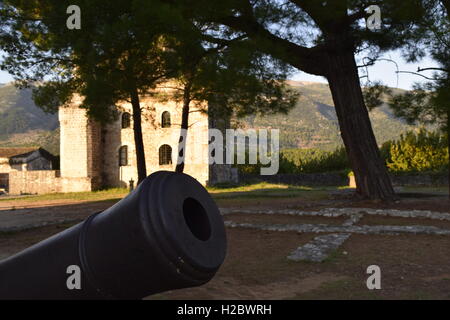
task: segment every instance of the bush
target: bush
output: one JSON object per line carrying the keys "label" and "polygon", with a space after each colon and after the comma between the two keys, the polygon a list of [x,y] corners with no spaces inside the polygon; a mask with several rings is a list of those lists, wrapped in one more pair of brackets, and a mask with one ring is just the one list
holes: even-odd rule
{"label": "bush", "polygon": [[341,147],[332,152],[323,151],[315,149],[291,149],[285,150],[281,153],[280,162],[280,173],[315,173],[337,171],[347,170],[350,167],[345,149]]}
{"label": "bush", "polygon": [[[316,149],[287,149],[280,152],[280,162],[279,173],[317,173],[335,171],[349,170],[349,165],[346,153],[344,148],[339,148],[333,152],[329,152]],[[239,170],[241,173],[252,174],[259,174],[261,165],[238,165]]]}
{"label": "bush", "polygon": [[436,172],[447,171],[449,162],[447,138],[438,132],[432,132],[422,129],[417,133],[413,132],[409,132],[401,136],[399,140],[389,144],[389,156],[386,162],[390,171],[395,172],[416,172],[431,171]]}
{"label": "bush", "polygon": [[[440,172],[447,171],[449,162],[447,137],[443,136],[438,132],[430,132],[422,129],[418,132],[409,132],[404,135],[401,135],[399,141],[389,141],[384,143],[380,149],[380,153],[390,172],[396,173],[419,172]],[[286,149],[281,152],[279,173],[312,173],[335,172],[343,171],[347,173],[350,171],[350,166],[344,146],[332,152],[323,151],[318,149]],[[238,165],[239,171],[243,173],[252,174],[259,174],[261,165]]]}

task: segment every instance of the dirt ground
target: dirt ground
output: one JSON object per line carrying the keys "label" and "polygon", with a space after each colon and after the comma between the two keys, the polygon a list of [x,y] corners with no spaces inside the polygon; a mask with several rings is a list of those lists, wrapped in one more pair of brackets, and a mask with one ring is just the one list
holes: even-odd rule
{"label": "dirt ground", "polygon": [[272,215],[250,214],[228,214],[224,216],[224,221],[232,221],[238,223],[252,223],[275,224],[319,224],[338,225],[342,225],[348,217],[336,217],[308,216],[300,216],[278,215]]}
{"label": "dirt ground", "polygon": [[[151,298],[170,299],[450,299],[450,265],[449,261],[450,243],[448,237],[418,236],[373,236],[353,235],[332,257],[321,263],[287,261],[286,256],[298,246],[306,243],[313,236],[305,234],[267,232],[237,229],[228,231],[229,251],[225,264],[214,279],[203,287],[179,290],[158,295]],[[369,291],[366,286],[366,267],[373,264],[380,265],[382,290]]]}
{"label": "dirt ground", "polygon": [[[227,229],[228,249],[226,261],[213,280],[201,287],[178,290],[155,295],[148,299],[450,299],[450,236],[418,235],[353,235],[325,261],[320,263],[289,261],[286,257],[294,250],[314,238],[317,234],[300,234],[293,232],[276,232],[235,228]],[[91,203],[77,203],[73,201],[69,203],[31,203],[32,207],[10,210],[3,201],[0,211],[0,228],[6,223],[16,223],[32,217],[47,221],[73,218],[74,221],[45,226],[17,232],[0,232],[0,259],[5,258],[68,227],[92,213],[111,206],[114,201],[103,201]],[[395,203],[354,202],[348,199],[334,199],[309,196],[304,198],[240,199],[222,199],[217,201],[220,207],[247,208],[295,208],[312,211],[327,207],[359,207],[427,210],[450,212],[450,201],[445,197],[416,198],[406,197]],[[246,214],[231,214],[224,216],[224,220],[273,224],[278,223],[289,223],[302,224],[309,223],[342,224],[345,218],[258,215]],[[450,223],[445,221],[374,216],[365,216],[357,223],[371,225],[427,225],[450,229]],[[366,286],[366,267],[376,264],[381,267],[381,290],[368,290]]]}

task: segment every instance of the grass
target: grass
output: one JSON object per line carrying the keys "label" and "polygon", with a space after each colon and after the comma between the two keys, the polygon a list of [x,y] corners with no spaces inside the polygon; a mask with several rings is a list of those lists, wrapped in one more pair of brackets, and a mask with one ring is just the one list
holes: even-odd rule
{"label": "grass", "polygon": [[106,200],[122,199],[128,192],[128,190],[124,188],[113,188],[111,189],[102,190],[90,192],[81,192],[61,193],[57,193],[38,195],[32,195],[0,198],[0,201],[10,201],[31,202],[51,200],[81,200],[79,201],[87,200],[89,201]]}
{"label": "grass", "polygon": [[[332,187],[315,187],[295,186],[291,185],[266,183],[260,183],[237,186],[209,187],[207,189],[211,194],[214,199],[244,199],[267,198],[267,197],[276,198],[304,197],[313,198],[321,198],[327,194],[327,191],[337,189]],[[128,190],[124,188],[114,188],[99,191],[89,192],[58,193],[39,195],[28,195],[13,197],[0,197],[0,201],[31,202],[43,201],[60,200],[90,201],[113,200],[121,199],[128,194]]]}
{"label": "grass", "polygon": [[[312,200],[319,200],[327,197],[329,191],[346,189],[349,187],[312,187],[282,184],[278,184],[263,182],[258,183],[236,186],[225,186],[207,187],[207,189],[215,200],[232,200],[240,199],[244,201],[250,199],[279,198],[291,198],[295,197],[306,198]],[[127,188],[113,188],[111,189],[102,190],[91,192],[58,193],[39,195],[29,195],[5,197],[0,197],[0,204],[2,201],[29,202],[60,200],[88,201],[119,200],[128,194]],[[445,193],[449,191],[446,187],[404,187],[402,191],[407,192],[432,193]]]}
{"label": "grass", "polygon": [[326,191],[337,189],[332,187],[314,187],[298,186],[282,184],[277,184],[261,182],[262,183],[250,184],[241,186],[223,187],[209,187],[208,190],[210,192],[214,199],[226,199],[247,198],[251,199],[260,198],[288,198],[308,195],[308,197],[315,196],[321,197],[328,192]]}
{"label": "grass", "polygon": [[239,186],[209,187],[207,188],[210,193],[234,192],[243,192],[261,190],[275,190],[273,189],[280,190],[292,189],[303,190],[313,190],[309,187],[299,186],[295,186],[284,184],[276,184],[264,182],[243,185]]}

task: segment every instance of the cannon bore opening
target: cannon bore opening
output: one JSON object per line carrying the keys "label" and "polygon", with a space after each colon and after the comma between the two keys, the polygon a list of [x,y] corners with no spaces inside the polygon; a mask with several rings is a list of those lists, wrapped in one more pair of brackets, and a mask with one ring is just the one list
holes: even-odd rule
{"label": "cannon bore opening", "polygon": [[184,218],[188,227],[192,233],[195,237],[202,241],[206,241],[210,238],[211,234],[211,228],[209,219],[207,214],[205,210],[201,204],[196,200],[192,198],[185,198],[183,205],[183,212]]}

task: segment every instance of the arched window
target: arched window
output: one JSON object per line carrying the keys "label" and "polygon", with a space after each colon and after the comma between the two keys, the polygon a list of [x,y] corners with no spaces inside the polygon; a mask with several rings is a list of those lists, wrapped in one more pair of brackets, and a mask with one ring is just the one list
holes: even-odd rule
{"label": "arched window", "polygon": [[168,165],[172,164],[172,149],[169,145],[165,144],[166,145],[162,145],[159,149],[159,165]]}
{"label": "arched window", "polygon": [[129,128],[131,125],[131,117],[130,113],[126,112],[122,114],[122,128]]}
{"label": "arched window", "polygon": [[119,150],[119,166],[127,166],[128,164],[128,147],[126,146],[121,146]]}
{"label": "arched window", "polygon": [[169,112],[168,111],[164,111],[162,114],[161,124],[162,128],[167,128],[171,127],[171,117]]}

